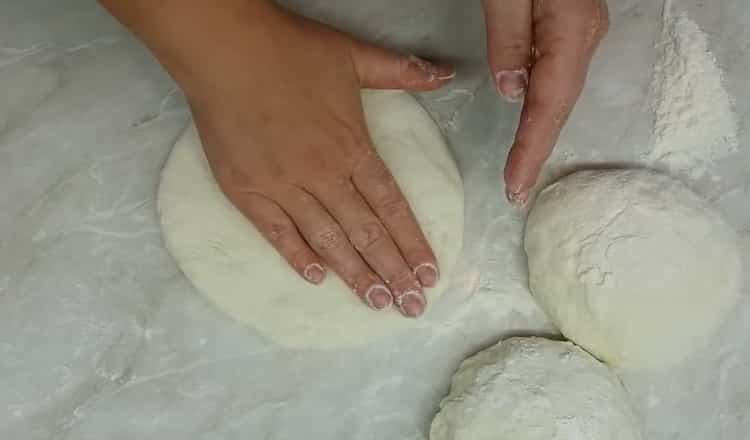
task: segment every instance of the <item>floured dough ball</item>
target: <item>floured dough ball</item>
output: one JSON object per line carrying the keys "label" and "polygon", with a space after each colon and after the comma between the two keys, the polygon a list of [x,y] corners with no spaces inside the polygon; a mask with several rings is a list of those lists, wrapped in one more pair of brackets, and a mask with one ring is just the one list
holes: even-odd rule
{"label": "floured dough ball", "polygon": [[742,283],[741,262],[736,235],[709,204],[678,181],[657,172],[646,170],[580,171],[562,179],[541,192],[529,217],[526,229],[525,247],[528,258],[531,291],[537,301],[565,336],[610,365],[627,368],[646,368],[663,367],[682,360],[706,343],[736,301]]}
{"label": "floured dough ball", "polygon": [[511,338],[483,351],[464,361],[453,378],[450,395],[441,402],[441,410],[432,422],[429,440],[641,440],[641,430],[626,393],[618,379],[607,367],[571,343],[554,341],[541,338]]}

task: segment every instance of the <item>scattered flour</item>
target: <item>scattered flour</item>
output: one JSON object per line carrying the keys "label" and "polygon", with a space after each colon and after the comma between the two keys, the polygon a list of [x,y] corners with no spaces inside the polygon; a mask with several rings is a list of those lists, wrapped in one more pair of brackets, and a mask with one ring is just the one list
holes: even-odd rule
{"label": "scattered flour", "polygon": [[662,164],[671,171],[685,174],[691,178],[699,178],[704,176],[713,162],[737,151],[737,118],[732,108],[731,100],[722,83],[723,74],[709,48],[707,35],[684,12],[676,14],[673,10],[671,0],[666,0],[664,8],[662,35],[657,47],[660,51],[651,87],[651,107],[655,115],[653,147],[647,158],[652,164]]}

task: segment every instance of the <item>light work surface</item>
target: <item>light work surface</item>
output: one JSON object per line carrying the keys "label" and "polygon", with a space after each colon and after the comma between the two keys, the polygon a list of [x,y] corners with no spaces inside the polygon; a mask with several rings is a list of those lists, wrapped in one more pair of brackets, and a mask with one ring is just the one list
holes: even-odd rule
{"label": "light work surface", "polygon": [[[518,118],[518,108],[497,99],[483,63],[484,39],[479,0],[294,1],[291,6],[374,41],[422,54],[456,60],[460,73],[450,88],[418,97],[440,124],[457,158],[466,191],[465,249],[451,288],[432,315],[408,333],[361,348],[330,352],[285,350],[220,314],[190,286],[162,245],[154,202],[160,169],[189,116],[184,99],[146,50],[92,1],[0,0],[0,439],[150,439],[425,439],[431,420],[460,360],[506,336],[555,334],[528,293],[525,259],[521,250],[524,215],[504,202],[500,171]],[[612,28],[593,65],[585,95],[572,116],[546,172],[545,181],[584,165],[644,163],[653,142],[654,117],[649,96],[664,22],[661,1],[611,0]],[[711,347],[678,368],[658,373],[622,373],[649,439],[746,440],[750,427],[750,300],[747,290]],[[750,255],[750,34],[750,13],[744,0],[674,1],[707,36],[737,117],[737,151],[707,165],[705,174],[687,182],[714,204],[740,234],[747,272]]]}

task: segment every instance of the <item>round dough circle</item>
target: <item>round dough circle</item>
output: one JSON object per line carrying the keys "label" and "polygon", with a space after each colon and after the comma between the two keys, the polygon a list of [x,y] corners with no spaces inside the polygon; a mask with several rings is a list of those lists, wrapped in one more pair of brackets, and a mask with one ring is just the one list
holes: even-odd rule
{"label": "round dough circle", "polygon": [[657,172],[639,169],[577,172],[542,190],[527,221],[525,245],[529,265],[530,287],[536,300],[566,337],[611,365],[626,368],[646,368],[663,367],[680,361],[705,344],[736,301],[742,283],[741,262],[736,235],[709,204],[678,181]]}
{"label": "round dough circle", "polygon": [[541,338],[519,338],[506,340],[465,360],[453,377],[450,394],[441,402],[440,411],[431,424],[430,440],[573,440],[588,439],[633,440],[641,439],[641,430],[626,393],[618,379],[609,369],[572,343],[553,341]]}
{"label": "round dough circle", "polygon": [[[251,325],[279,344],[290,347],[326,349],[359,344],[385,336],[415,323],[394,311],[373,312],[332,272],[321,286],[312,286],[299,277],[246,219],[225,197],[214,180],[207,162],[195,127],[191,124],[176,143],[162,174],[158,200],[162,231],[166,246],[190,281],[221,310],[237,320]],[[363,102],[367,124],[376,149],[390,169],[412,207],[438,259],[443,277],[436,287],[427,291],[428,302],[435,302],[448,285],[447,281],[462,246],[463,220],[463,196],[461,180],[454,161],[436,124],[414,98],[404,92],[362,91]]]}

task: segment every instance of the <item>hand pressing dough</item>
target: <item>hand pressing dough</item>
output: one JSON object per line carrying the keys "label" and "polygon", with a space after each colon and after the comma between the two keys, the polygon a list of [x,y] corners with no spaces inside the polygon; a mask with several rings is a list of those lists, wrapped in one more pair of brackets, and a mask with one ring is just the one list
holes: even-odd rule
{"label": "hand pressing dough", "polygon": [[[192,123],[177,142],[163,171],[159,192],[159,210],[163,236],[167,247],[182,270],[195,286],[221,310],[238,321],[249,324],[276,342],[288,347],[326,349],[360,344],[389,335],[415,323],[414,319],[405,318],[394,310],[373,312],[332,272],[321,286],[310,285],[299,277],[234,206],[226,199],[213,178],[195,128]],[[364,91],[362,95],[367,125],[377,150],[392,172],[413,209],[438,259],[443,278],[434,289],[427,289],[428,302],[435,303],[448,285],[451,272],[462,246],[463,218],[463,196],[461,180],[454,161],[436,124],[414,98],[404,92]]]}
{"label": "hand pressing dough", "polygon": [[618,379],[607,367],[573,344],[532,337],[508,339],[465,360],[453,377],[450,394],[441,402],[440,411],[431,424],[430,440],[638,440],[642,438],[640,425],[633,411],[626,393]]}
{"label": "hand pressing dough", "polygon": [[664,367],[682,360],[706,343],[736,301],[742,283],[741,262],[737,236],[709,204],[678,181],[659,173],[647,170],[579,171],[542,190],[528,218],[525,241],[530,277],[530,287],[536,300],[566,337],[614,367],[647,368]]}

